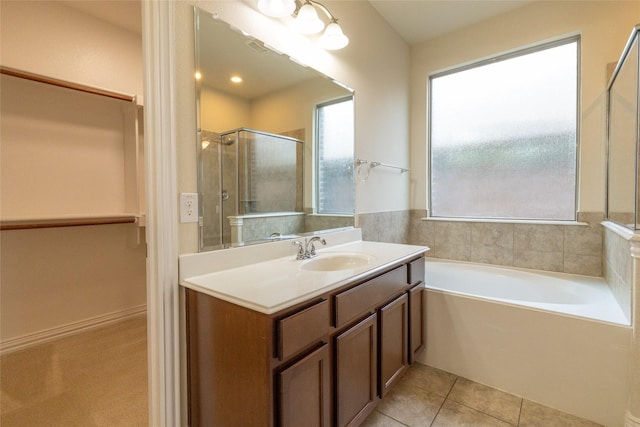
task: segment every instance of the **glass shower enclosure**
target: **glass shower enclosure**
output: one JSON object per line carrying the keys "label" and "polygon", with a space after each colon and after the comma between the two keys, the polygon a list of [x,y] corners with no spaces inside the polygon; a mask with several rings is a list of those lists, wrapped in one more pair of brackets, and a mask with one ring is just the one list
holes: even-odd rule
{"label": "glass shower enclosure", "polygon": [[[203,131],[202,140],[201,162],[206,163],[206,167],[201,168],[202,207],[201,214],[201,247],[218,248],[248,244],[254,241],[264,241],[282,234],[297,232],[299,228],[297,221],[303,221],[303,142],[294,138],[243,128],[217,134]],[[287,218],[286,222],[266,228],[264,219],[271,217]]]}
{"label": "glass shower enclosure", "polygon": [[640,101],[639,36],[640,24],[635,26],[620,59],[613,72],[607,91],[608,103],[607,125],[608,129],[607,178],[607,219],[618,223],[634,230],[640,230],[639,168],[640,150],[639,130],[640,116],[639,105]]}

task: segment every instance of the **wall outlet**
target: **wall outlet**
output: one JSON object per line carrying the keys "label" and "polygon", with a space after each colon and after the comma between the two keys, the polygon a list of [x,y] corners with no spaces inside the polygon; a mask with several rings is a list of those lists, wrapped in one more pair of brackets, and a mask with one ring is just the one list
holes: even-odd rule
{"label": "wall outlet", "polygon": [[187,223],[198,222],[198,193],[180,193],[180,223]]}

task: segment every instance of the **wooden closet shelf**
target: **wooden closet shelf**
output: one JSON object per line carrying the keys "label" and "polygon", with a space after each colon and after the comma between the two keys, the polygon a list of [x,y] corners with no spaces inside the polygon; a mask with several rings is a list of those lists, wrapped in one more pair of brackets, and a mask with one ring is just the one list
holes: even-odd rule
{"label": "wooden closet shelf", "polygon": [[112,216],[96,216],[56,218],[22,219],[0,220],[0,230],[16,230],[42,228],[69,227],[81,226],[98,225],[136,223],[137,217],[133,215],[116,215]]}
{"label": "wooden closet shelf", "polygon": [[77,83],[70,82],[32,73],[15,69],[8,67],[0,66],[0,74],[3,74],[11,76],[47,84],[87,93],[97,95],[103,96],[115,99],[129,102],[133,102],[136,100],[136,96],[116,92],[105,89],[93,87]]}

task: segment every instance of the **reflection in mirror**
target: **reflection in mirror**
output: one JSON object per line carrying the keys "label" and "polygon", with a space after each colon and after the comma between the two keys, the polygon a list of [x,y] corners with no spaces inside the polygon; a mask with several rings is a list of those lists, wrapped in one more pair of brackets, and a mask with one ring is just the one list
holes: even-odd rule
{"label": "reflection in mirror", "polygon": [[198,152],[200,211],[200,251],[272,241],[354,225],[354,186],[353,173],[354,157],[353,92],[330,78],[267,47],[260,41],[243,34],[200,8],[194,8],[195,20],[196,67],[198,127]]}
{"label": "reflection in mirror", "polygon": [[607,200],[607,218],[633,229],[640,229],[638,221],[638,195],[637,191],[638,175],[636,160],[638,153],[638,86],[639,76],[638,61],[639,57],[638,32],[636,28],[621,59],[616,68],[608,90],[609,103],[608,132]]}

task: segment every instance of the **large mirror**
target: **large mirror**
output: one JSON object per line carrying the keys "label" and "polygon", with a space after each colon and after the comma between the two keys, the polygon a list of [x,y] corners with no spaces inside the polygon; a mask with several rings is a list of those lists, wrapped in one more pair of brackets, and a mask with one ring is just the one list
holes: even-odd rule
{"label": "large mirror", "polygon": [[194,10],[195,28],[198,129],[197,133],[200,201],[200,251],[267,242],[347,227],[354,226],[354,123],[353,92],[346,86],[271,49],[259,40],[246,35],[196,6]]}

